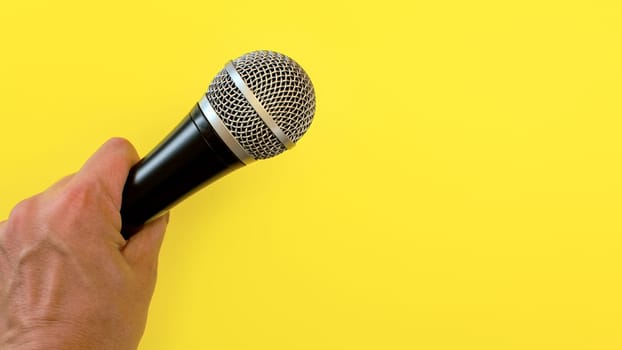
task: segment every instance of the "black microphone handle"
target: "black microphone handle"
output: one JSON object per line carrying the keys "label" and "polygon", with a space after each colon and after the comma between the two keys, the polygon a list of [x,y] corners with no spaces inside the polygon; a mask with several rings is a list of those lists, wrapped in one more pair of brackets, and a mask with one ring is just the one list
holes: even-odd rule
{"label": "black microphone handle", "polygon": [[188,196],[215,180],[244,165],[232,152],[216,133],[196,104],[187,117],[157,146],[148,155],[133,166],[128,175],[123,192],[121,210],[122,226],[121,234],[127,239],[137,232],[143,224],[160,215]]}

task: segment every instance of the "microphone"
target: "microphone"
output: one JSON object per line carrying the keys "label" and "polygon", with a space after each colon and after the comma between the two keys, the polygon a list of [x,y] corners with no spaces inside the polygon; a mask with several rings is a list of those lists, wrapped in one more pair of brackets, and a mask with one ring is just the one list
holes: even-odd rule
{"label": "microphone", "polygon": [[123,190],[121,212],[123,237],[129,239],[145,223],[159,216],[190,195],[221,177],[256,160],[270,158],[292,148],[308,129],[314,117],[316,105],[313,85],[305,71],[291,58],[273,51],[253,51],[227,63],[212,81],[207,91],[178,126],[145,157],[131,168]]}

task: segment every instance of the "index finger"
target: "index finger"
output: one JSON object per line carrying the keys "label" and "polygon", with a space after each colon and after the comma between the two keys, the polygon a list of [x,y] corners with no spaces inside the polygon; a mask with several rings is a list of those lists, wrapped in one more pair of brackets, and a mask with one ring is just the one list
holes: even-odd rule
{"label": "index finger", "polygon": [[90,181],[96,181],[103,189],[112,201],[116,208],[120,210],[123,189],[129,172],[132,166],[138,162],[139,157],[135,149],[130,142],[122,138],[113,138],[104,143],[87,161],[75,176],[78,179]]}

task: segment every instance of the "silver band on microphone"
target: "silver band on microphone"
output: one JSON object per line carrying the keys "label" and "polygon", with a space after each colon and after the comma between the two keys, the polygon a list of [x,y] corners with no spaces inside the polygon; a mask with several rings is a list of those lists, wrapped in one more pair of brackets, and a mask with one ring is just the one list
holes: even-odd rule
{"label": "silver band on microphone", "polygon": [[255,161],[255,160],[238,142],[230,132],[214,110],[204,94],[198,104],[201,111],[216,133],[242,163],[247,165]]}
{"label": "silver band on microphone", "polygon": [[288,149],[294,148],[295,144],[282,130],[277,124],[274,119],[265,109],[257,98],[244,81],[235,68],[232,61],[231,61],[226,64],[225,69],[236,86],[242,93],[263,121],[282,144]]}

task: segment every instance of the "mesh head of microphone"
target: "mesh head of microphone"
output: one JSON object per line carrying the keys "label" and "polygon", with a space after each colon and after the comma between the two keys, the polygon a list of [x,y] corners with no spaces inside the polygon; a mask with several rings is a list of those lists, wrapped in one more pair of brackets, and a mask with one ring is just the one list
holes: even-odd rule
{"label": "mesh head of microphone", "polygon": [[[311,81],[303,69],[292,59],[282,54],[270,51],[255,51],[233,60],[233,65],[246,84],[281,130],[295,143],[302,137],[311,124],[315,111],[315,92]],[[254,159],[270,158],[286,150],[284,146],[263,121],[231,79],[224,68],[212,81],[206,94],[208,100],[215,111],[236,140]]]}

